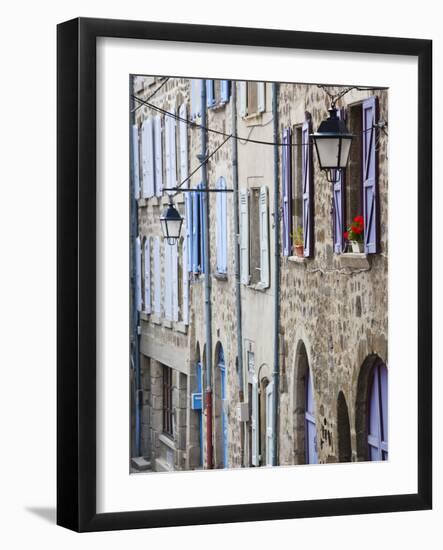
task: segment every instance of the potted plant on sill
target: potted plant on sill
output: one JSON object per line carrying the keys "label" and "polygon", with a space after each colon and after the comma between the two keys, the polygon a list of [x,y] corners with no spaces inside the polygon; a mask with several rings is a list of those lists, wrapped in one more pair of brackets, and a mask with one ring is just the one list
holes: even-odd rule
{"label": "potted plant on sill", "polygon": [[364,221],[362,216],[359,215],[354,217],[353,221],[344,233],[344,236],[348,244],[348,250],[350,245],[352,253],[363,253],[364,251],[363,234],[364,236]]}
{"label": "potted plant on sill", "polygon": [[295,255],[299,257],[303,257],[304,255],[304,247],[303,230],[301,226],[297,226],[297,227],[295,231],[292,235],[294,247]]}

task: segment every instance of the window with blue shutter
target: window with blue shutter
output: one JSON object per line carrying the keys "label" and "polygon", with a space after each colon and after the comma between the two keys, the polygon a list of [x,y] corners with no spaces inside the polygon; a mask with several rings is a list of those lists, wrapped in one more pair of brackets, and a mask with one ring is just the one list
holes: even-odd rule
{"label": "window with blue shutter", "polygon": [[[223,192],[216,193],[216,246],[217,272],[224,274],[227,272],[227,193]],[[226,189],[226,183],[224,178],[220,177],[217,182],[216,188],[222,190]]]}
{"label": "window with blue shutter", "polygon": [[[206,235],[207,234],[206,225],[206,219],[204,201],[204,194],[201,192],[197,192],[199,205],[200,225],[199,243],[200,265],[200,272],[203,273],[205,272],[205,255],[204,255]],[[201,189],[203,185],[200,183],[197,187]]]}
{"label": "window with blue shutter", "polygon": [[283,212],[282,219],[282,232],[283,256],[290,256],[292,253],[292,234],[293,230],[292,223],[292,149],[291,132],[290,128],[285,128],[283,131],[282,142],[282,177],[283,185],[282,202],[283,200],[282,208]]}
{"label": "window with blue shutter", "polygon": [[196,274],[200,272],[200,236],[201,232],[200,227],[201,220],[200,211],[200,195],[196,190],[191,193],[192,197],[192,226],[191,230],[192,240],[192,251],[191,258],[192,272]]}
{"label": "window with blue shutter", "polygon": [[305,385],[305,460],[307,464],[314,464],[318,463],[317,448],[316,423],[315,416],[315,403],[311,375],[310,371],[307,371]]}
{"label": "window with blue shutter", "polygon": [[311,125],[310,121],[305,121],[302,127],[302,171],[303,207],[302,211],[303,219],[304,257],[312,257],[314,252],[314,212],[313,173],[313,167],[312,144],[309,136],[311,132]]}
{"label": "window with blue shutter", "polygon": [[[346,174],[345,170],[340,170],[338,174],[337,173],[338,179],[333,185],[333,204],[332,211],[333,233],[333,241],[334,251],[337,255],[345,251],[345,240],[344,236],[345,228],[345,203],[344,199],[345,193],[345,184]],[[346,118],[346,113],[344,108],[338,109],[338,116],[341,120]]]}
{"label": "window with blue shutter", "polygon": [[381,361],[374,366],[372,373],[369,390],[368,417],[368,453],[370,461],[383,461],[388,459],[388,374],[386,366]]}
{"label": "window with blue shutter", "polygon": [[221,89],[220,100],[223,104],[229,102],[230,96],[230,81],[228,80],[221,80]]}
{"label": "window with blue shutter", "polygon": [[214,93],[214,80],[207,79],[206,82],[206,91],[207,107],[211,108],[212,107],[216,105],[216,101]]}
{"label": "window with blue shutter", "polygon": [[362,133],[363,149],[362,153],[363,175],[363,207],[364,229],[364,249],[365,253],[375,253],[379,252],[379,208],[378,185],[377,163],[376,152],[376,129],[375,124],[378,117],[378,98],[374,96],[363,102],[362,111],[363,121],[362,126]]}

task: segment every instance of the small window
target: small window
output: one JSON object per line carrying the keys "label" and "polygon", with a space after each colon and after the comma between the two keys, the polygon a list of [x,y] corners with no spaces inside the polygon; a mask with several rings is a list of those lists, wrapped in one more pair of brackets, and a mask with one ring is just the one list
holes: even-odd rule
{"label": "small window", "polygon": [[166,366],[163,366],[163,433],[172,437],[173,435],[173,419],[172,396],[173,387],[172,384],[172,369]]}
{"label": "small window", "polygon": [[346,227],[350,226],[356,216],[360,216],[363,212],[362,197],[362,183],[363,179],[362,168],[362,140],[360,137],[362,134],[362,104],[357,104],[348,108],[347,112],[348,118],[347,122],[350,132],[356,136],[352,141],[347,171],[345,181],[346,190],[345,191],[345,215]]}
{"label": "small window", "polygon": [[260,282],[260,273],[261,269],[260,262],[260,235],[258,229],[260,226],[260,188],[250,188],[249,207],[250,207],[249,218],[249,237],[250,235],[249,249],[250,284],[253,285]]}
{"label": "small window", "polygon": [[[216,250],[217,272],[221,274],[227,274],[227,192],[220,192],[216,194]],[[226,184],[224,178],[222,177],[217,180],[216,188],[220,190],[226,189]]]}
{"label": "small window", "polygon": [[242,81],[239,88],[240,98],[240,112],[241,116],[253,116],[258,114],[264,112],[266,107],[265,102],[265,82],[248,81],[246,82]]}
{"label": "small window", "polygon": [[292,193],[293,203],[292,205],[293,221],[292,225],[293,229],[293,241],[297,241],[299,237],[303,238],[303,215],[302,211],[303,205],[303,191],[302,168],[302,125],[296,125],[293,130],[292,164],[293,186]]}

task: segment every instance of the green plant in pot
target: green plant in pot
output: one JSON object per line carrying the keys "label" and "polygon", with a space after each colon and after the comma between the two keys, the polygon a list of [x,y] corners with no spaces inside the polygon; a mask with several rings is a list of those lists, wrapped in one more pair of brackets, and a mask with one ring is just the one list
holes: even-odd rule
{"label": "green plant in pot", "polygon": [[350,248],[352,252],[357,253],[362,253],[364,250],[363,235],[364,237],[364,221],[363,216],[359,215],[354,217],[353,221],[344,233],[344,237],[348,244],[348,249]]}
{"label": "green plant in pot", "polygon": [[303,228],[299,226],[298,225],[296,229],[292,235],[294,247],[295,255],[301,257],[305,256],[304,255],[304,247]]}

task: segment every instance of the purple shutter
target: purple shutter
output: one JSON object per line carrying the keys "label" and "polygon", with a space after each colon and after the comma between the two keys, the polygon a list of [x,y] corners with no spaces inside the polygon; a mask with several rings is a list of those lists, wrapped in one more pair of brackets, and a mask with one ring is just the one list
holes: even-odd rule
{"label": "purple shutter", "polygon": [[310,121],[305,121],[302,127],[302,178],[303,200],[303,208],[302,212],[303,220],[304,252],[304,257],[312,257],[314,249],[314,226],[313,181],[313,169],[312,146],[309,135],[311,132],[311,125]]}
{"label": "purple shutter", "polygon": [[362,184],[363,190],[364,243],[365,253],[375,253],[379,252],[379,213],[376,150],[376,129],[374,125],[377,119],[378,98],[374,96],[363,102],[363,129],[362,139],[363,145],[362,158],[363,180]]}
{"label": "purple shutter", "polygon": [[[345,203],[344,199],[345,195],[345,172],[340,170],[338,176],[338,180],[333,186],[333,213],[332,217],[333,225],[333,234],[334,252],[338,254],[344,252],[345,242],[344,236],[345,226]],[[346,112],[344,108],[338,109],[338,115],[340,119],[346,119]]]}
{"label": "purple shutter", "polygon": [[311,374],[309,370],[306,375],[305,398],[305,459],[307,464],[314,464],[318,463],[316,430],[315,411],[315,403],[313,393]]}
{"label": "purple shutter", "polygon": [[369,460],[374,461],[387,460],[388,454],[387,408],[388,380],[387,368],[384,364],[378,363],[374,368],[369,396],[368,419],[368,442]]}
{"label": "purple shutter", "polygon": [[285,128],[283,131],[282,144],[283,142],[282,153],[282,168],[283,190],[283,236],[283,256],[290,256],[292,252],[292,239],[291,235],[292,231],[292,172],[291,168],[292,164],[291,160],[292,156],[291,139],[291,132],[290,128]]}

